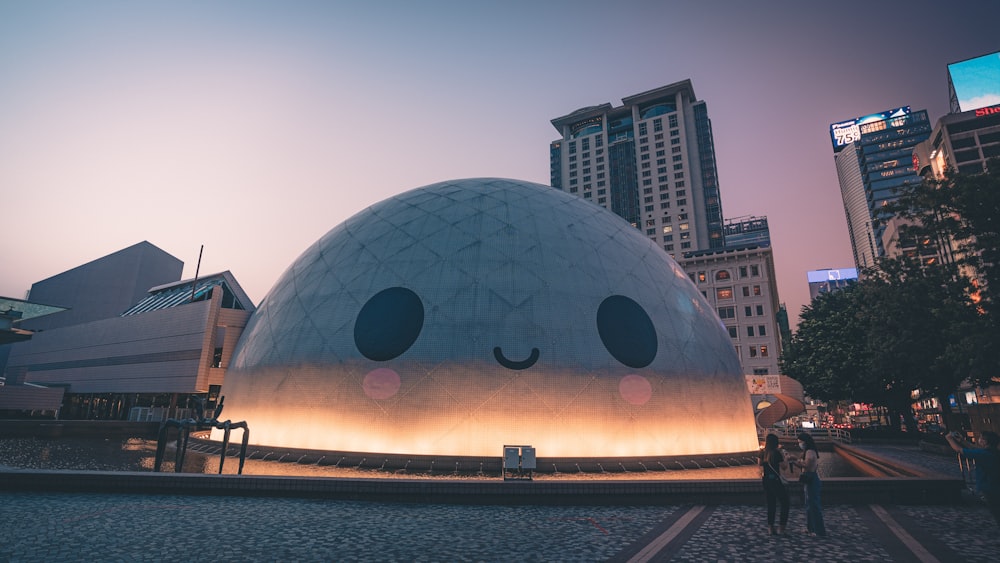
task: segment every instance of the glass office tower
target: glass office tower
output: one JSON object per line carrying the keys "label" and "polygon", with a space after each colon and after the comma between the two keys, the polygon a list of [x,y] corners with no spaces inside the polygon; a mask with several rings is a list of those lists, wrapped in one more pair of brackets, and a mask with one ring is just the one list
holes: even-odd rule
{"label": "glass office tower", "polygon": [[830,132],[856,268],[862,269],[874,266],[876,259],[885,255],[882,238],[887,217],[882,211],[883,207],[895,199],[899,188],[905,184],[921,181],[912,166],[912,153],[915,146],[929,137],[931,127],[926,110],[911,112],[909,105],[883,112],[830,124]]}

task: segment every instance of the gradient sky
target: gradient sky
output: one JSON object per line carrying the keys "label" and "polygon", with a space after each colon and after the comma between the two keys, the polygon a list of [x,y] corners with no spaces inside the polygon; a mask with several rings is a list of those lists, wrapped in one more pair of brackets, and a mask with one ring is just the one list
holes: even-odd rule
{"label": "gradient sky", "polygon": [[168,2],[0,0],[0,174],[4,235],[0,240],[0,296],[22,298],[33,283],[144,240],[185,261],[184,278],[194,277],[200,245],[204,245],[201,274],[230,270],[257,304],[296,257],[331,228],[371,204],[414,187],[458,177],[500,176],[549,184],[548,144],[558,136],[550,121],[587,105],[622,103],[620,98],[689,78],[712,119],[725,217],[768,216],[781,296],[794,322],[808,299],[807,270],[854,267],[827,129],[831,123],[905,105],[928,110],[933,121],[948,112],[947,64],[1000,50],[1000,2],[975,0],[925,1],[588,1],[254,1]]}

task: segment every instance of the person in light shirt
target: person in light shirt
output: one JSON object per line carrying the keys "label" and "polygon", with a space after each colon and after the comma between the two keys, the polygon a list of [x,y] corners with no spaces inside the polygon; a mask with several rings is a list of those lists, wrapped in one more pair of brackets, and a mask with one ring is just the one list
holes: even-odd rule
{"label": "person in light shirt", "polygon": [[820,494],[822,485],[817,470],[819,453],[814,440],[809,433],[803,432],[797,435],[799,448],[803,451],[802,459],[790,459],[789,464],[803,469],[799,480],[803,485],[807,522],[807,534],[825,538],[826,532],[823,517]]}

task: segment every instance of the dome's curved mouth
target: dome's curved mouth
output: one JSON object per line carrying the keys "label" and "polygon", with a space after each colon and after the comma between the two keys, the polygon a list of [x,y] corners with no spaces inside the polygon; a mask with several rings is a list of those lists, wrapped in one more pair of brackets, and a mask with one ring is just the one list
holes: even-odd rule
{"label": "dome's curved mouth", "polygon": [[520,361],[513,361],[505,357],[500,347],[495,347],[493,351],[496,359],[503,367],[514,370],[523,370],[529,368],[535,364],[539,358],[539,350],[536,348],[532,348],[530,355],[527,359]]}

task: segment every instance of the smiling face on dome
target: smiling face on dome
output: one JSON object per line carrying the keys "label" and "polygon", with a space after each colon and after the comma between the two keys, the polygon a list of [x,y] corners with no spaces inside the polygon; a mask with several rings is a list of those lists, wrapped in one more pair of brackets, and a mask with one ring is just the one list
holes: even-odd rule
{"label": "smiling face on dome", "polygon": [[749,397],[728,333],[681,269],[665,253],[626,222],[596,205],[544,186],[508,180],[476,179],[441,183],[403,193],[367,209],[330,231],[293,263],[257,309],[241,339],[223,385],[228,416],[249,421],[256,444],[347,451],[480,456],[496,454],[504,443],[534,444],[541,457],[582,457],[741,452],[758,448]]}

